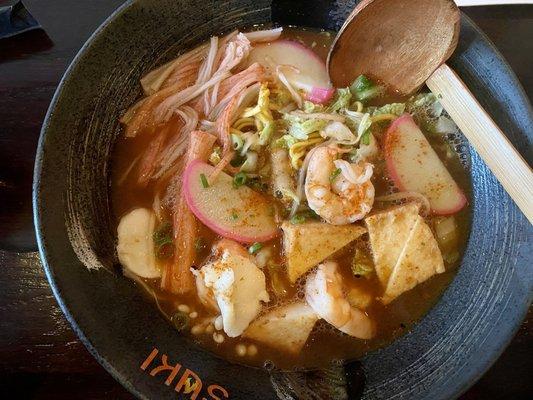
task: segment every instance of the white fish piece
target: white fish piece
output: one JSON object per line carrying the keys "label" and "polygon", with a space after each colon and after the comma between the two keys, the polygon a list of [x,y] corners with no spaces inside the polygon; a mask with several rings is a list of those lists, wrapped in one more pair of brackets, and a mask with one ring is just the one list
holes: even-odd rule
{"label": "white fish piece", "polygon": [[226,248],[222,253],[220,258],[202,267],[197,273],[202,277],[205,288],[210,289],[222,316],[224,332],[230,337],[236,337],[242,334],[251,321],[255,319],[261,310],[263,302],[269,302],[269,296],[266,290],[265,275],[250,258]]}
{"label": "white fish piece", "polygon": [[152,210],[144,208],[138,208],[133,210],[121,218],[118,228],[118,240],[117,251],[120,262],[125,269],[138,276],[144,278],[160,278],[161,272],[157,265],[154,247],[153,236],[156,222],[156,218],[155,214]]}

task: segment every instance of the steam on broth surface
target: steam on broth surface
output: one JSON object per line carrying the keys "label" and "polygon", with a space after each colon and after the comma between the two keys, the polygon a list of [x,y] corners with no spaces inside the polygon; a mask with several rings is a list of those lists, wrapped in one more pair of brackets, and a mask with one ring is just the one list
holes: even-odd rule
{"label": "steam on broth surface", "polygon": [[143,77],[144,97],[123,115],[124,130],[115,147],[112,186],[112,202],[117,219],[118,253],[126,275],[136,281],[182,335],[188,335],[202,346],[229,360],[261,367],[268,359],[281,368],[322,366],[334,359],[353,359],[389,343],[404,333],[434,305],[455,274],[468,236],[470,211],[464,194],[470,186],[464,164],[455,149],[459,137],[454,123],[446,116],[436,98],[426,92],[407,99],[368,76],[361,76],[348,88],[331,88],[324,63],[333,36],[328,32],[290,28],[231,34],[214,38]]}

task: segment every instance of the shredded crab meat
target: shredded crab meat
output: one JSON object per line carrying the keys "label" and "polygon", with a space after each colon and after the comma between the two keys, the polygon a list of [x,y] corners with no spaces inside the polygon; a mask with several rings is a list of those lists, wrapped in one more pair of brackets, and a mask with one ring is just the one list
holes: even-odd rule
{"label": "shredded crab meat", "polygon": [[213,67],[216,55],[218,51],[218,36],[213,36],[210,40],[209,52],[206,58],[199,69],[198,77],[196,83],[199,84],[205,83],[212,75]]}
{"label": "shredded crab meat", "polygon": [[177,109],[189,101],[192,100],[201,94],[206,90],[225,79],[231,75],[230,71],[225,71],[219,74],[216,74],[210,79],[202,85],[194,85],[183,90],[175,94],[170,96],[161,103],[154,111],[155,117],[155,121],[159,123],[168,121],[168,120]]}
{"label": "shredded crab meat", "polygon": [[152,71],[145,75],[141,80],[141,84],[146,94],[150,95],[158,91],[169,77],[177,70],[185,64],[192,64],[200,60],[206,53],[208,45],[204,44],[185,53],[179,56],[175,59]]}
{"label": "shredded crab meat", "polygon": [[184,123],[184,125],[176,135],[175,133],[175,139],[170,146],[168,146],[166,151],[161,154],[159,165],[159,169],[152,175],[155,179],[159,178],[167,171],[171,168],[181,155],[183,155],[187,147],[189,137],[191,132],[196,129],[198,122],[198,114],[195,110],[188,106],[183,106],[182,108],[177,110],[176,113],[180,116]]}

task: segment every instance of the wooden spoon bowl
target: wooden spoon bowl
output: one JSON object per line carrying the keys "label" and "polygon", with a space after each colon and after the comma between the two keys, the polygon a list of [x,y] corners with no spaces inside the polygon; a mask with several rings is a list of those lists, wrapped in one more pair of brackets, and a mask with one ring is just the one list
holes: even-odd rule
{"label": "wooden spoon bowl", "polygon": [[459,34],[460,11],[452,0],[362,0],[349,16],[341,28],[333,44],[327,62],[330,77],[335,87],[347,87],[359,74],[368,74],[391,85],[402,93],[410,93],[418,89],[435,70],[451,56],[457,45]]}

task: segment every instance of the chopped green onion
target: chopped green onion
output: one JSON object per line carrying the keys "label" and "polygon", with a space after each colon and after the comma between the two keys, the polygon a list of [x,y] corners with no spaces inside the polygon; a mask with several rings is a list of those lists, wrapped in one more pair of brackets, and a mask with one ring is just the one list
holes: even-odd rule
{"label": "chopped green onion", "polygon": [[330,178],[330,182],[333,182],[340,174],[342,169],[338,168],[331,173]]}
{"label": "chopped green onion", "polygon": [[167,244],[165,243],[172,242],[171,234],[172,236],[172,226],[169,221],[165,221],[154,231],[153,236],[153,240],[156,245]]}
{"label": "chopped green onion", "polygon": [[235,211],[232,211],[231,216],[232,220],[234,220],[238,219],[239,216],[238,215]]}
{"label": "chopped green onion", "polygon": [[206,177],[202,172],[200,175],[200,180],[203,188],[208,188],[209,186],[209,185],[208,181]]}
{"label": "chopped green onion", "polygon": [[293,216],[289,221],[293,224],[300,224],[304,222],[308,219],[318,219],[320,218],[318,214],[313,210],[312,209],[308,209],[300,212]]}
{"label": "chopped green onion", "polygon": [[360,140],[361,144],[365,145],[369,145],[370,143],[370,129],[367,129],[362,135]]}
{"label": "chopped green onion", "polygon": [[242,139],[239,135],[233,134],[230,135],[231,139],[231,140],[234,150],[238,151],[243,147],[244,143]]}
{"label": "chopped green onion", "polygon": [[172,326],[173,324],[174,328],[180,332],[184,331],[189,325],[189,317],[186,313],[179,311],[177,311],[171,318]]}
{"label": "chopped green onion", "polygon": [[374,84],[371,79],[364,75],[359,75],[354,81],[350,87],[350,90],[355,96],[356,92],[360,92],[371,88],[375,85]]}
{"label": "chopped green onion", "polygon": [[374,82],[364,75],[359,75],[354,81],[350,87],[350,91],[355,98],[359,101],[364,101],[369,100],[383,94],[384,88],[381,86],[375,84]]}
{"label": "chopped green onion", "polygon": [[174,252],[174,249],[172,235],[172,225],[167,221],[161,224],[153,233],[153,240],[155,248],[155,251],[157,258],[168,258],[172,256]]}
{"label": "chopped green onion", "polygon": [[234,176],[233,181],[233,185],[236,189],[237,188],[246,184],[247,180],[247,175],[243,172],[239,172]]}
{"label": "chopped green onion", "polygon": [[295,225],[297,224],[301,224],[305,222],[306,218],[305,216],[300,214],[295,214],[290,220],[291,224]]}
{"label": "chopped green onion", "polygon": [[254,254],[258,252],[263,246],[261,243],[257,242],[255,242],[255,243],[251,245],[248,249],[248,250],[250,254]]}
{"label": "chopped green onion", "polygon": [[371,275],[374,270],[373,262],[368,252],[363,250],[359,248],[356,248],[351,268],[353,275],[357,277],[363,277],[367,278]]}

